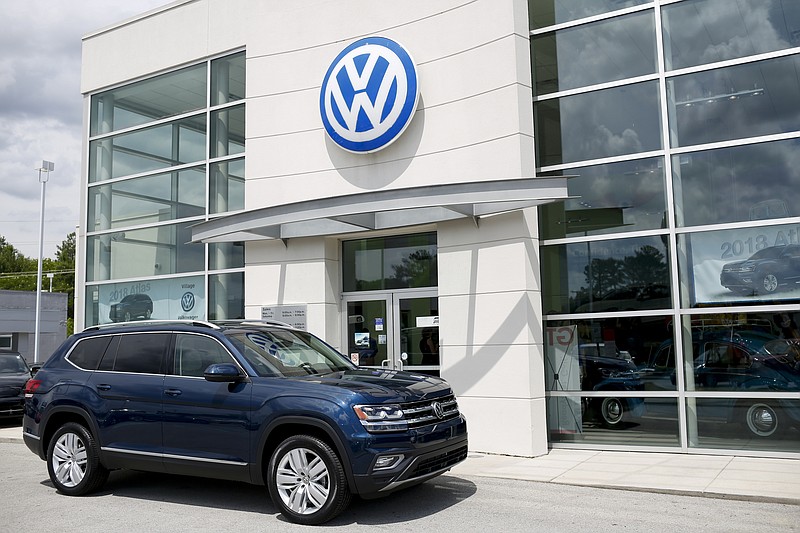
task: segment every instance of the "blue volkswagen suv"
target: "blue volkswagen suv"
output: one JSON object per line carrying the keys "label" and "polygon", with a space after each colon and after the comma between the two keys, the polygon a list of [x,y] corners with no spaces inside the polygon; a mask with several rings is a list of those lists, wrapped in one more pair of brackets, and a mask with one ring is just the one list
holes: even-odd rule
{"label": "blue volkswagen suv", "polygon": [[314,335],[287,326],[260,322],[212,323],[155,322],[93,327],[66,340],[27,384],[23,435],[26,445],[47,463],[50,479],[60,493],[79,496],[100,489],[112,469],[132,469],[234,480],[266,485],[273,502],[290,521],[316,525],[328,521],[346,508],[353,494],[371,498],[425,481],[443,473],[467,457],[467,427],[449,384],[439,378],[402,372],[359,368]]}

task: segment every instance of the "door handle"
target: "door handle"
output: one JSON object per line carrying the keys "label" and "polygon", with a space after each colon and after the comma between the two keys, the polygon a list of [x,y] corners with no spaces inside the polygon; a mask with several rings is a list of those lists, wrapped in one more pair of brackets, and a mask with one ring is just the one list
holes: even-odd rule
{"label": "door handle", "polygon": [[181,390],[177,389],[167,389],[163,392],[167,395],[175,397],[179,396],[183,392]]}
{"label": "door handle", "polygon": [[102,391],[107,391],[111,389],[112,388],[111,385],[105,384],[100,384],[96,386],[97,390]]}

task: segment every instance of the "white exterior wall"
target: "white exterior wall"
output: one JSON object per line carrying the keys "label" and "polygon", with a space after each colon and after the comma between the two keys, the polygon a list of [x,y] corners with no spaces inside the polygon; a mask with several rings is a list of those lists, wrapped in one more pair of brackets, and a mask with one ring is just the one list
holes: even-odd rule
{"label": "white exterior wall", "polygon": [[[247,59],[246,146],[246,209],[375,190],[535,176],[527,4],[526,0],[409,0],[399,4],[350,0],[264,1],[199,0],[182,2],[85,38],[82,89],[85,94],[245,46]],[[440,323],[442,375],[452,383],[469,422],[471,450],[530,456],[547,452],[537,234],[534,210],[482,219],[478,228],[471,222],[455,222],[438,225]],[[319,112],[319,91],[325,72],[336,55],[353,40],[370,35],[385,36],[405,46],[418,66],[421,94],[416,115],[403,135],[389,147],[370,155],[346,153],[326,137]],[[340,239],[311,238],[247,243],[245,315],[258,319],[262,305],[307,304],[309,329],[341,348],[341,297]]]}

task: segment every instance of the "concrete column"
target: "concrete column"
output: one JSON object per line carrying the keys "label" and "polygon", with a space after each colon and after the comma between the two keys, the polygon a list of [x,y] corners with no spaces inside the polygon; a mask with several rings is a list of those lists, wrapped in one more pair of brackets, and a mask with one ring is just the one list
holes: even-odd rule
{"label": "concrete column", "polygon": [[468,221],[449,222],[438,225],[438,249],[441,375],[454,387],[462,410],[468,418],[471,450],[475,451],[530,456],[546,455],[548,447],[544,375],[543,319],[540,292],[539,246],[535,208],[479,220],[478,225]]}

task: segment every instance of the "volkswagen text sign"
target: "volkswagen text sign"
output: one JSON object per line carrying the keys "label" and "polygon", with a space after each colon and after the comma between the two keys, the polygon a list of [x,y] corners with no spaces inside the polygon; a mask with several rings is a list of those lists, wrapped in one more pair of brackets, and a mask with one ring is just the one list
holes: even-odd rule
{"label": "volkswagen text sign", "polygon": [[320,96],[320,112],[325,129],[332,140],[346,150],[357,153],[368,153],[377,151],[389,145],[403,132],[410,122],[416,108],[419,94],[416,68],[409,54],[397,43],[384,37],[369,37],[357,41],[348,46],[334,59],[323,80]]}

